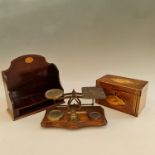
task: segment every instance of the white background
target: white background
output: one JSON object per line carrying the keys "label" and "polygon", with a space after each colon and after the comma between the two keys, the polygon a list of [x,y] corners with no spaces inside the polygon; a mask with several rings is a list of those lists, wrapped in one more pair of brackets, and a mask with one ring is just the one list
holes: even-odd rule
{"label": "white background", "polygon": [[51,1],[47,0],[0,0],[0,70],[4,70],[8,68],[11,60],[21,55],[34,53],[44,55],[48,62],[52,62],[56,64],[60,71],[60,76],[62,84],[66,92],[70,92],[74,88],[79,92],[83,86],[95,86],[95,80],[106,74],[113,74],[147,80],[149,81],[149,86],[146,106],[138,118],[113,110],[104,107],[106,116],[108,121],[108,125],[104,127],[94,128],[86,128],[78,130],[53,129],[44,129],[40,127],[40,123],[46,111],[13,122],[6,111],[6,100],[2,80],[0,80],[0,154],[5,155],[23,155],[30,154],[34,155],[51,154],[77,155],[82,154],[96,155],[100,154],[111,155],[115,154],[124,155],[135,155],[139,154],[144,155],[154,155],[155,151],[154,147],[155,141],[155,99],[154,95],[155,89],[155,76],[154,72],[155,64],[155,0],[95,0],[55,0]]}

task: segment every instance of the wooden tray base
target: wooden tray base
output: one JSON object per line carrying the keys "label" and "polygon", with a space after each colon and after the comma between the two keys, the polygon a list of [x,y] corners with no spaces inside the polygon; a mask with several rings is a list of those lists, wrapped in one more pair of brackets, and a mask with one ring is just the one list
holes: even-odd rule
{"label": "wooden tray base", "polygon": [[[68,107],[66,106],[58,106],[47,110],[45,115],[41,123],[41,126],[45,128],[54,127],[59,128],[76,129],[84,127],[95,126],[103,126],[107,124],[107,121],[105,117],[103,108],[99,106],[81,106],[81,108],[80,109],[75,112],[77,112],[78,120],[74,121],[71,121],[70,116],[70,111],[68,111]],[[64,113],[64,115],[60,120],[56,121],[50,121],[47,116],[51,110],[57,110],[55,109],[60,110]],[[101,114],[101,117],[98,119],[93,119],[89,117],[89,113],[91,112],[97,112]]]}

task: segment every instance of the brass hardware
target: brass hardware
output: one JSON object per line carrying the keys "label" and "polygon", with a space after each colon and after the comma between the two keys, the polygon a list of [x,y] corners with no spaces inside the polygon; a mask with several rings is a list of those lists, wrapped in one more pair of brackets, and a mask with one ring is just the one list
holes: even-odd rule
{"label": "brass hardware", "polygon": [[100,87],[82,87],[82,93],[84,98],[93,99],[104,99],[105,98],[105,94],[103,89]]}
{"label": "brass hardware", "polygon": [[[83,87],[82,89],[82,93],[78,93],[74,90],[70,93],[64,94],[64,91],[60,89],[52,89],[45,92],[45,97],[48,99],[55,100],[53,101],[60,99],[66,99],[68,98],[67,106],[68,108],[68,117],[69,121],[73,123],[77,123],[79,120],[79,115],[78,110],[81,113],[81,102],[80,98],[84,98],[91,99],[93,100],[92,104],[89,105],[93,106],[94,104],[94,100],[97,99],[105,99],[106,96],[103,89],[100,87]],[[61,112],[55,111],[54,110],[49,112],[48,119],[52,121],[56,121],[63,117]],[[89,117],[94,120],[96,120],[100,119],[102,115],[98,112],[90,112]],[[87,113],[87,115],[89,114],[85,111],[86,112],[82,112],[83,113]]]}
{"label": "brass hardware", "polygon": [[79,121],[78,120],[78,116],[75,109],[71,109],[70,114],[70,121],[75,122]]}

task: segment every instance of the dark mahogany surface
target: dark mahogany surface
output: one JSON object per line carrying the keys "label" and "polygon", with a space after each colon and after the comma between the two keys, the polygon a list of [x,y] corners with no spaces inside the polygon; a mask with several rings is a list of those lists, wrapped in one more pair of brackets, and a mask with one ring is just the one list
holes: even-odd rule
{"label": "dark mahogany surface", "polygon": [[10,114],[11,114],[13,119],[16,119],[36,112],[41,111],[53,105],[54,105],[53,101],[50,101],[45,98],[44,95],[47,90],[56,88],[61,89],[63,89],[60,82],[58,69],[55,64],[51,63],[47,63],[44,57],[39,55],[27,55],[16,58],[12,61],[9,69],[2,72],[2,75],[6,91],[6,93],[8,104],[8,110]]}

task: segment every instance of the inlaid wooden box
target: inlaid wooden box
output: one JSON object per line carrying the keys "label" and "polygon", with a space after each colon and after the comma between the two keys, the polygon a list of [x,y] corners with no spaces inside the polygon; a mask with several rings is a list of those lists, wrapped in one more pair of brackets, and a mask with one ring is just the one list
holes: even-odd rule
{"label": "inlaid wooden box", "polygon": [[139,80],[135,79],[128,78],[114,75],[106,75],[101,78],[95,81],[97,86],[101,86],[104,90],[107,97],[103,100],[97,100],[96,102],[102,105],[118,110],[122,112],[130,114],[134,116],[138,116],[142,109],[144,108],[146,100],[147,89],[148,85],[148,81]]}

